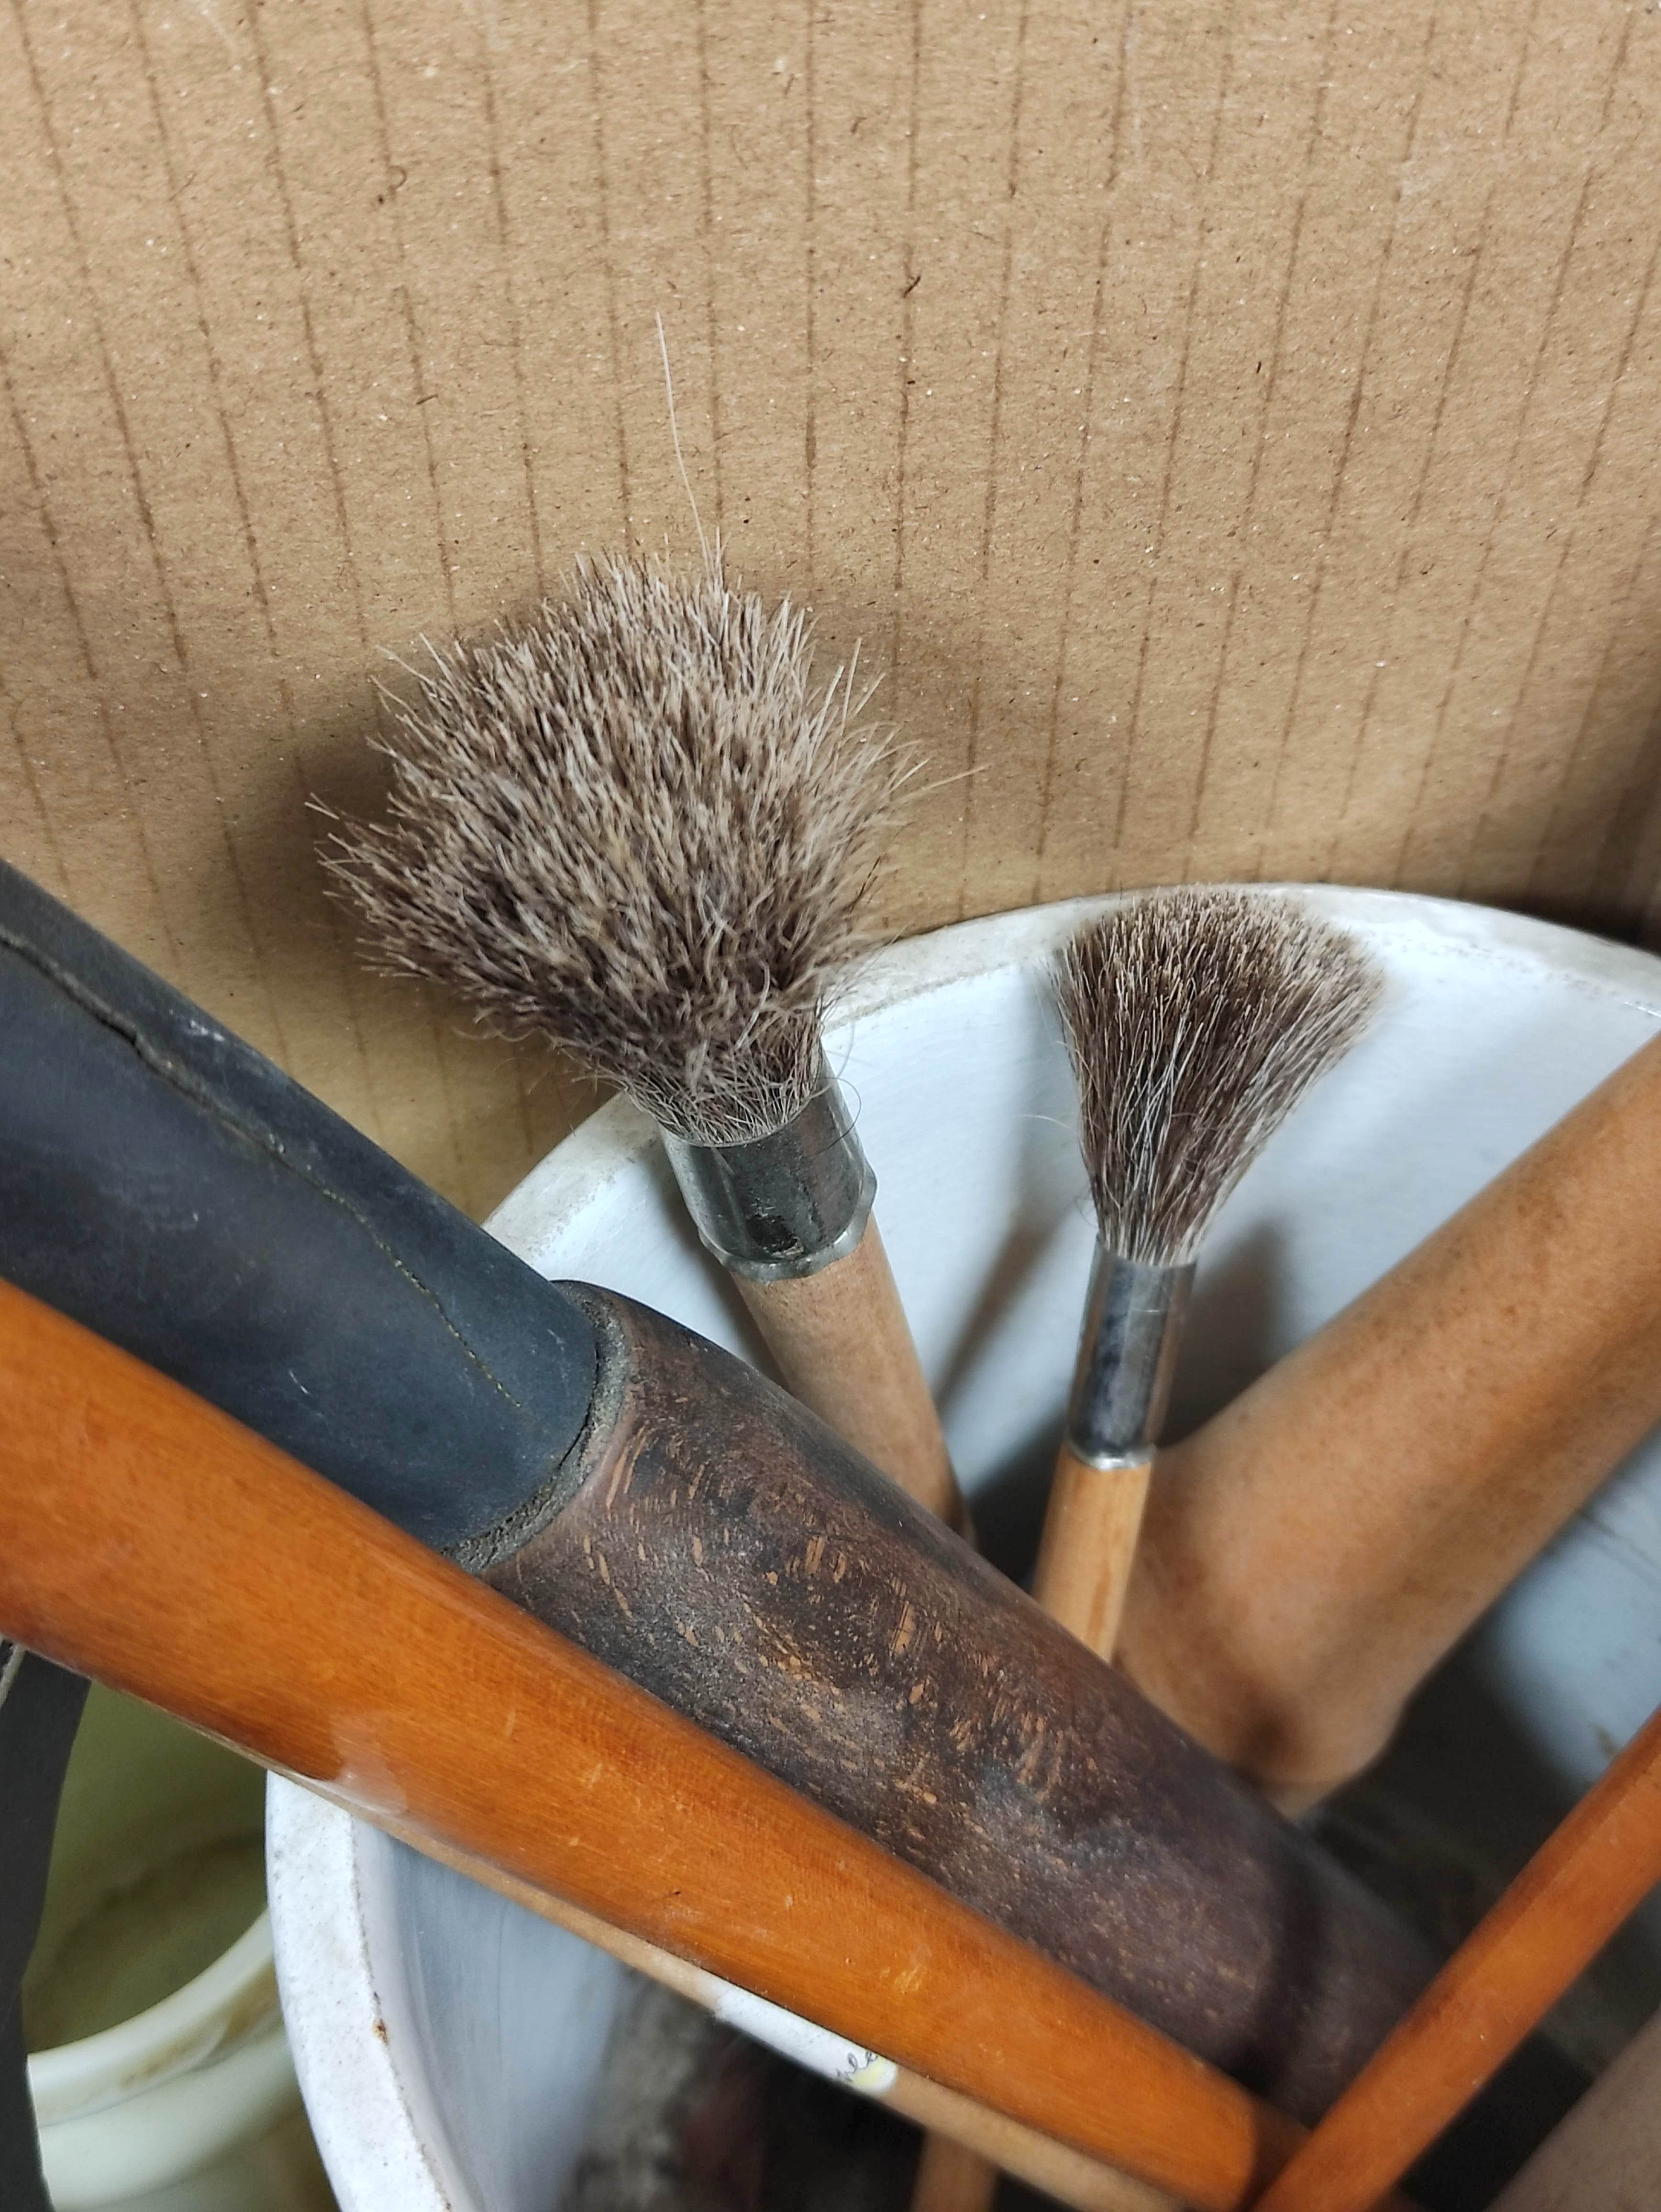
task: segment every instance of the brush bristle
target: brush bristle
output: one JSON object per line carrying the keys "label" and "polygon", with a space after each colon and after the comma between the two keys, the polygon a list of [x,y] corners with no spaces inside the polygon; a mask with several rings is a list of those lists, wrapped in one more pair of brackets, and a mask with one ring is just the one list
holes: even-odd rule
{"label": "brush bristle", "polygon": [[1284,896],[1199,887],[1148,892],[1125,902],[1083,931],[1062,957],[1056,989],[1079,1085],[1086,1165],[1104,1244],[1131,1261],[1170,1267],[1193,1260],[1215,1213],[1283,1119],[1361,1033],[1377,1001],[1380,978],[1354,941]]}
{"label": "brush bristle", "polygon": [[704,1143],[744,1142],[782,1127],[807,1103],[820,1079],[820,1029],[827,998],[849,959],[871,940],[860,915],[905,767],[889,734],[861,723],[849,670],[813,686],[811,630],[802,611],[728,586],[716,560],[685,575],[658,562],[618,558],[578,564],[564,599],[527,623],[435,653],[392,743],[389,818],[376,827],[347,823],[324,860],[359,903],[379,965],[439,980],[501,1034],[542,1033],[678,1135]]}

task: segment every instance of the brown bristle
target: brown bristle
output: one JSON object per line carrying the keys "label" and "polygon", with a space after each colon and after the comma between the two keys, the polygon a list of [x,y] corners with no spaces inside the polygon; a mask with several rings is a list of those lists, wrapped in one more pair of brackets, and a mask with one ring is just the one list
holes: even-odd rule
{"label": "brown bristle", "polygon": [[1079,1085],[1085,1159],[1104,1244],[1130,1260],[1168,1267],[1191,1261],[1219,1208],[1287,1115],[1360,1036],[1377,1002],[1381,979],[1354,940],[1284,896],[1198,887],[1145,892],[1086,928],[1062,956],[1056,989]]}
{"label": "brown bristle", "polygon": [[388,818],[378,826],[345,823],[324,860],[360,904],[378,963],[441,981],[500,1033],[540,1033],[631,1095],[662,1127],[694,1141],[728,1144],[768,1133],[801,1110],[819,1080],[822,1012],[841,970],[870,939],[860,915],[904,768],[889,734],[861,723],[849,669],[814,687],[810,627],[801,610],[727,586],[718,561],[684,575],[660,562],[619,558],[578,564],[565,598],[526,623],[435,653],[387,750],[393,768]]}

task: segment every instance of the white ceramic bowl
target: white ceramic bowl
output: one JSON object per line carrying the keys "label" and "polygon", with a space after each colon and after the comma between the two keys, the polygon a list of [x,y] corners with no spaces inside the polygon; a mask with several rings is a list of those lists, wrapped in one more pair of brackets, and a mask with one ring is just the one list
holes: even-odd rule
{"label": "white ceramic bowl", "polygon": [[[1279,1135],[1226,1207],[1203,1261],[1170,1427],[1190,1427],[1372,1281],[1661,1026],[1661,963],[1647,955],[1496,912],[1415,897],[1323,888],[1305,896],[1374,948],[1390,985],[1374,1030]],[[1099,900],[970,923],[898,947],[871,964],[831,1043],[878,1174],[882,1229],[978,1524],[995,1555],[1017,1556],[1036,1528],[1071,1362],[1092,1237],[1076,1151],[1071,1084],[1044,985],[1049,956]],[[268,1870],[284,2002],[302,2087],[343,2212],[550,2212],[580,2148],[619,1972],[593,1951],[287,1785],[271,1785]],[[1661,1698],[1661,1447],[1652,1440],[1623,1468],[1488,1620],[1465,1660],[1567,1793],[1582,1788]],[[545,1160],[493,1217],[495,1231],[545,1273],[591,1279],[643,1298],[732,1347],[753,1350],[741,1308],[688,1231],[650,1129],[627,1106],[611,1103]]]}

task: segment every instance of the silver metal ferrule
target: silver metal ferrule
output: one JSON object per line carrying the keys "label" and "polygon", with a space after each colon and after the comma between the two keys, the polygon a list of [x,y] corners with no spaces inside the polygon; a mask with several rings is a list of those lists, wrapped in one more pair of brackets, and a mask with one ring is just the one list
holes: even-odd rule
{"label": "silver metal ferrule", "polygon": [[1066,1443],[1074,1455],[1086,1464],[1105,1469],[1141,1463],[1150,1457],[1161,1431],[1170,1397],[1180,1338],[1196,1271],[1194,1262],[1166,1267],[1129,1261],[1098,1244],[1068,1416]]}
{"label": "silver metal ferrule", "polygon": [[852,1252],[861,1241],[873,1204],[876,1183],[839,1087],[830,1076],[798,1117],[775,1133],[745,1143],[722,1146],[696,1144],[664,1132],[666,1150],[701,1239],[727,1270],[752,1280],[767,1281],[810,1275]]}

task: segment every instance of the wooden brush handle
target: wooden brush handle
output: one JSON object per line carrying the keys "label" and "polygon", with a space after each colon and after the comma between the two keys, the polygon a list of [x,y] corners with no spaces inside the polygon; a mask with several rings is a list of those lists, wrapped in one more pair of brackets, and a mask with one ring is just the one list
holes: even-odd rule
{"label": "wooden brush handle", "polygon": [[951,1528],[964,1528],[964,1510],[943,1433],[873,1216],[855,1251],[811,1275],[768,1282],[733,1277],[790,1391],[849,1443]]}
{"label": "wooden brush handle", "polygon": [[[959,2160],[989,2166],[995,2179],[1000,2168],[1077,2212],[1178,2212],[1169,2194],[1044,2136],[920,2074],[898,2067],[891,2084],[856,2089],[946,2141]],[[414,1834],[404,1839],[590,1944],[706,2010],[723,2011],[733,1986],[694,1966],[470,1856]],[[1289,2145],[1303,2132],[1286,2122],[1285,2138]],[[404,1832],[387,1820],[380,1823],[395,1834]]]}
{"label": "wooden brush handle", "polygon": [[485,1571],[504,1594],[1144,2018],[1303,2119],[1317,2118],[1428,1979],[1434,1963],[1415,1937],[1324,1854],[1165,1720],[1127,1683],[766,1378],[680,1327],[615,1294],[566,1286],[593,1319],[601,1346],[600,1419],[563,1471],[560,1497],[542,1526]]}
{"label": "wooden brush handle", "polygon": [[1661,1415],[1661,1038],[1642,1050],[1371,1290],[1192,1437],[1163,1454],[1121,1631],[1120,1661],[1146,1692],[1220,1755],[1295,1807],[1337,1786],[1378,1756],[1415,1686]]}
{"label": "wooden brush handle", "polygon": [[1152,1458],[1123,1468],[1102,1470],[1080,1460],[1064,1443],[1058,1453],[1033,1582],[1033,1596],[1043,1610],[1104,1659],[1113,1655],[1148,1491]]}
{"label": "wooden brush handle", "polygon": [[365,1814],[472,1856],[813,2019],[1030,2126],[1138,2172],[1202,2208],[1240,2206],[1286,2151],[1285,2128],[1237,2087],[317,1477],[165,1378],[9,1285],[0,1289],[0,1632],[168,1711]]}
{"label": "wooden brush handle", "polygon": [[1265,2194],[1259,2212],[1366,2212],[1518,2047],[1538,2021],[1661,1879],[1661,1717],[1659,1711],[1542,1847]]}

